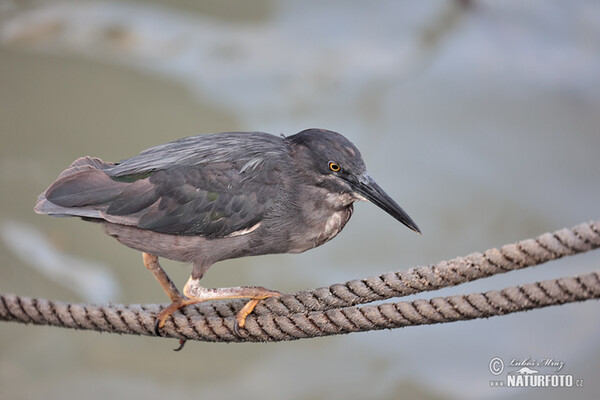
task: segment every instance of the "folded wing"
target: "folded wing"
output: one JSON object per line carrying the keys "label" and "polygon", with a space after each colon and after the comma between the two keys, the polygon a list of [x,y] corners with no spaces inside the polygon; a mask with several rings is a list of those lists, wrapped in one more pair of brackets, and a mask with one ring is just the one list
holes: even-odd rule
{"label": "folded wing", "polygon": [[76,161],[39,197],[36,212],[44,214],[93,218],[163,233],[179,235],[198,235],[210,238],[223,237],[237,232],[251,230],[263,217],[272,204],[280,189],[277,168],[243,168],[248,162],[225,162],[169,167],[158,170],[110,177],[104,170],[113,168],[113,164],[104,163],[98,159],[86,157]]}

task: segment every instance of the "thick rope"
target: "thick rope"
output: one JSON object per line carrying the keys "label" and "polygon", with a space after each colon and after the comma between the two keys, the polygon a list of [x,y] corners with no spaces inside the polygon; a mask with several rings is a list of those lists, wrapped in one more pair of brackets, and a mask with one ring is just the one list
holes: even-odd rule
{"label": "thick rope", "polygon": [[[234,333],[235,314],[243,305],[244,301],[212,302],[187,307],[173,314],[161,332],[166,337],[210,341],[279,341],[364,331],[483,318],[578,301],[600,298],[600,272],[539,282],[506,288],[502,290],[396,303],[392,302],[358,307],[356,305],[438,289],[538,264],[600,247],[600,221],[595,221],[505,246],[435,264],[345,283],[263,301],[247,319],[242,338]],[[153,336],[156,316],[163,305],[126,305],[111,304],[104,306],[74,304],[0,294],[0,320],[91,330]]]}

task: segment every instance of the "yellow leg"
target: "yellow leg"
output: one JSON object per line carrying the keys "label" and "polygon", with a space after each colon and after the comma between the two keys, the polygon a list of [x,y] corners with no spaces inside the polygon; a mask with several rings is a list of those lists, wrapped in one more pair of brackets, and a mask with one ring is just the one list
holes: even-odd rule
{"label": "yellow leg", "polygon": [[175,285],[160,265],[158,261],[158,257],[144,252],[142,254],[143,258],[143,262],[145,266],[154,276],[172,302],[175,302],[183,297]]}
{"label": "yellow leg", "polygon": [[159,335],[159,331],[165,324],[167,318],[175,311],[187,305],[198,303],[198,300],[189,299],[183,296],[158,262],[158,257],[144,252],[143,254],[143,261],[146,268],[152,273],[167,295],[172,303],[158,314],[154,329],[157,336]]}
{"label": "yellow leg", "polygon": [[155,326],[155,332],[159,337],[161,328],[163,328],[169,316],[179,309],[188,305],[196,304],[204,301],[246,298],[250,299],[238,313],[236,316],[236,322],[234,327],[235,333],[239,336],[239,328],[244,328],[246,318],[254,309],[260,300],[270,297],[280,297],[282,293],[275,291],[269,290],[262,287],[240,287],[209,289],[199,285],[199,279],[189,278],[184,288],[184,295],[181,294],[175,285],[160,265],[157,257],[148,253],[143,253],[143,258],[144,264],[148,270],[152,272],[154,276],[172,302],[171,304],[159,312]]}
{"label": "yellow leg", "polygon": [[262,299],[250,299],[238,313],[236,316],[236,321],[234,326],[234,330],[237,336],[241,336],[239,329],[244,327],[246,318],[254,309],[257,305]]}

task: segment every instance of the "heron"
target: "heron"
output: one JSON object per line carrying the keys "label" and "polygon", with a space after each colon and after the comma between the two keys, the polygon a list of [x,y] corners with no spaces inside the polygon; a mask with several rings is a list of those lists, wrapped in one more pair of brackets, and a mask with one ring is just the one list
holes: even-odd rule
{"label": "heron", "polygon": [[[289,136],[277,136],[261,132],[228,132],[192,136],[150,148],[133,157],[114,163],[88,156],[77,159],[38,197],[34,212],[55,216],[73,216],[101,224],[107,234],[129,247],[142,252],[144,265],[151,271],[172,302],[157,314],[155,329],[157,336],[171,314],[183,307],[205,301],[240,298],[249,300],[236,314],[235,331],[239,336],[247,317],[262,299],[281,296],[280,292],[260,287],[205,288],[199,282],[210,267],[219,261],[249,256],[286,253],[300,253],[319,246],[334,238],[346,225],[353,213],[355,201],[370,201],[413,231],[420,233],[419,227],[409,216],[369,175],[359,150],[343,135],[329,130],[312,128]],[[159,264],[158,257],[193,264],[192,272],[181,293]]]}

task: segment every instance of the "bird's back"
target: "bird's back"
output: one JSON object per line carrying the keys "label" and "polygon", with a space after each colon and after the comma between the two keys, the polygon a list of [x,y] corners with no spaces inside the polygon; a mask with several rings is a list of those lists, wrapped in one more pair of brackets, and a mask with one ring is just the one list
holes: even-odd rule
{"label": "bird's back", "polygon": [[261,132],[226,132],[222,133],[198,135],[184,138],[156,146],[143,151],[138,155],[119,162],[104,169],[107,174],[116,177],[164,169],[176,166],[191,166],[225,162],[241,165],[240,170],[255,169],[264,163],[275,162],[287,154],[287,145],[283,138]]}

